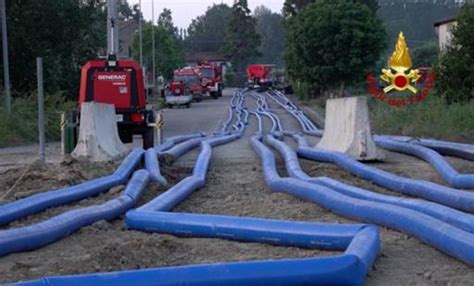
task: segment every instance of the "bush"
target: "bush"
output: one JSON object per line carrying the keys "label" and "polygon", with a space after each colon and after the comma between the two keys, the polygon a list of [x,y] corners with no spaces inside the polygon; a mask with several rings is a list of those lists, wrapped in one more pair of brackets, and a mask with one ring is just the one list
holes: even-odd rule
{"label": "bush", "polygon": [[429,137],[470,142],[474,141],[474,100],[463,104],[459,103],[455,103],[447,105],[445,99],[434,94],[427,97],[425,101],[417,105],[399,109],[394,108],[371,99],[370,105],[372,125],[375,133],[380,134],[393,134],[420,137]]}
{"label": "bush", "polygon": [[437,69],[437,87],[449,102],[468,102],[474,100],[474,9],[474,4],[465,4],[461,14],[458,18],[458,25],[454,28],[453,33],[454,37],[450,45],[441,57]]}
{"label": "bush", "polygon": [[385,33],[382,23],[366,5],[354,1],[336,0],[320,0],[308,5],[301,12],[287,20],[286,27],[288,38],[288,42],[285,53],[286,68],[291,79],[295,81],[304,83],[308,86],[309,96],[318,96],[325,91],[339,89],[338,94],[343,94],[346,86],[363,80],[367,72],[377,61],[385,46]]}
{"label": "bush", "polygon": [[[12,103],[12,111],[11,116],[8,116],[3,106],[0,109],[0,141],[0,147],[12,146],[17,145],[38,142],[38,108],[36,95],[30,95],[28,96],[15,98]],[[60,113],[63,111],[72,111],[75,107],[75,102],[65,101],[63,94],[57,93],[57,94],[45,96],[45,127],[46,139],[49,141],[58,141],[60,138]]]}

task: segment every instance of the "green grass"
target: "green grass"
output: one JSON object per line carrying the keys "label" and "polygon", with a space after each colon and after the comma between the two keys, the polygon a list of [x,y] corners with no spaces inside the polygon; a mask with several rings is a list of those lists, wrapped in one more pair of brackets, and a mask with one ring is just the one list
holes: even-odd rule
{"label": "green grass", "polygon": [[448,105],[444,99],[433,94],[426,98],[426,100],[416,105],[403,108],[393,108],[383,103],[371,99],[369,105],[371,116],[371,122],[373,130],[379,134],[395,134],[419,137],[428,137],[474,143],[474,100],[467,103],[455,103]]}
{"label": "green grass", "polygon": [[[11,116],[8,116],[3,105],[3,97],[0,108],[0,147],[5,147],[38,142],[38,105],[36,95],[28,95],[30,96],[19,97],[15,98],[12,103],[12,111]],[[60,140],[60,115],[61,111],[72,111],[75,107],[76,102],[67,102],[61,94],[45,95],[45,113],[46,117],[45,124],[45,130],[47,141],[56,141]]]}
{"label": "green grass", "polygon": [[[424,101],[414,106],[410,106],[403,108],[394,108],[373,98],[368,94],[369,108],[372,131],[378,134],[386,134],[403,135],[417,137],[426,137],[470,143],[474,143],[474,100],[467,103],[455,103],[448,105],[444,99],[434,93],[428,96]],[[304,101],[304,104],[321,113],[324,114],[325,105],[327,98],[323,97]]]}

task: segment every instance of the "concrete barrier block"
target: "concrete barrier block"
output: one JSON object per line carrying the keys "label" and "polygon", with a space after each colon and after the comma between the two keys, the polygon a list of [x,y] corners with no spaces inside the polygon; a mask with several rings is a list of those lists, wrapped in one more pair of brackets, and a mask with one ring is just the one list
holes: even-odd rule
{"label": "concrete barrier block", "polygon": [[321,149],[341,152],[349,155],[355,159],[361,161],[380,160],[384,160],[384,153],[377,149],[372,137],[366,97],[351,97],[347,98],[329,99],[326,106],[325,130],[321,140],[316,147]]}
{"label": "concrete barrier block", "polygon": [[79,159],[84,158],[96,162],[100,162],[118,159],[119,158],[125,156],[128,150],[119,138],[114,105],[91,102],[82,103],[81,111],[80,128],[78,143],[72,154],[73,157]]}

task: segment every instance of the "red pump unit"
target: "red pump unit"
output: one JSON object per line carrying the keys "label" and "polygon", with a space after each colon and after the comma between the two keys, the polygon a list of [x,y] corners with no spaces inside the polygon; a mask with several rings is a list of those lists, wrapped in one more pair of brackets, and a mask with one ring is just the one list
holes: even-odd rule
{"label": "red pump unit", "polygon": [[274,65],[273,65],[254,64],[256,65],[249,65],[247,69],[247,78],[249,83],[252,84],[266,86],[271,86],[273,83],[274,79],[272,75],[272,71],[274,67]]}
{"label": "red pump unit", "polygon": [[143,73],[142,69],[139,64],[131,60],[116,60],[115,56],[111,56],[107,60],[95,60],[87,62],[82,68],[79,102],[79,107],[84,102],[93,102],[112,104],[115,106],[119,133],[121,140],[125,143],[132,143],[134,134],[139,134],[143,136],[143,142],[144,148],[149,148],[154,146],[153,137],[155,119],[153,111],[146,108],[147,102]]}

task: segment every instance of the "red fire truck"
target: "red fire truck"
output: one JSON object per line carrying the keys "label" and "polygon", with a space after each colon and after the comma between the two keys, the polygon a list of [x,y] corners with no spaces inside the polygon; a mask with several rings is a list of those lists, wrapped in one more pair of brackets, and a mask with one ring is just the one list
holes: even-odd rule
{"label": "red fire truck", "polygon": [[272,74],[272,71],[274,67],[274,65],[254,64],[256,65],[249,65],[247,68],[247,77],[249,84],[263,86],[271,86],[275,80]]}
{"label": "red fire truck", "polygon": [[204,88],[201,84],[201,79],[197,70],[191,67],[184,67],[186,68],[179,69],[174,71],[174,82],[184,82],[191,93],[193,97],[193,100],[197,101],[201,101],[204,92]]}
{"label": "red fire truck", "polygon": [[182,81],[172,81],[169,85],[165,90],[165,96],[166,106],[169,108],[173,108],[173,106],[185,106],[190,109],[193,98],[192,95],[186,83]]}
{"label": "red fire truck", "polygon": [[82,102],[95,102],[113,104],[116,110],[116,117],[118,126],[119,135],[123,143],[132,143],[134,134],[139,134],[143,136],[143,142],[144,148],[148,148],[153,147],[155,118],[152,110],[147,108],[147,99],[142,69],[139,64],[131,60],[118,60],[112,54],[108,59],[88,61],[82,68],[79,102],[79,110]]}
{"label": "red fire truck", "polygon": [[201,78],[201,83],[204,89],[204,94],[209,94],[212,98],[216,99],[222,96],[223,84],[222,71],[222,67],[204,62],[195,68],[197,69]]}

